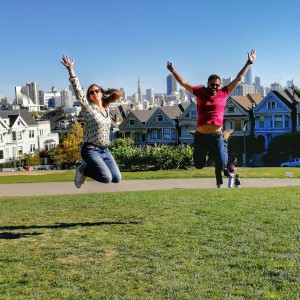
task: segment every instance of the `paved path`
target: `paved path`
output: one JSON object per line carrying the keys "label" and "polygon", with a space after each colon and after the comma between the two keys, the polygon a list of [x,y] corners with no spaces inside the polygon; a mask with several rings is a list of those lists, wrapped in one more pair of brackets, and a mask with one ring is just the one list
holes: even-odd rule
{"label": "paved path", "polygon": [[[93,181],[87,181],[79,190],[75,187],[73,182],[58,182],[36,183],[6,184],[0,184],[0,197],[7,196],[23,196],[46,195],[71,194],[81,194],[94,193],[111,192],[134,191],[159,190],[178,189],[204,189],[216,188],[215,181],[213,178],[207,178],[203,179],[173,179],[151,180],[129,180],[116,184],[103,184]],[[296,186],[300,187],[300,179],[288,178],[284,179],[242,179],[242,187],[275,187]],[[225,180],[222,189],[227,188],[227,180]]]}

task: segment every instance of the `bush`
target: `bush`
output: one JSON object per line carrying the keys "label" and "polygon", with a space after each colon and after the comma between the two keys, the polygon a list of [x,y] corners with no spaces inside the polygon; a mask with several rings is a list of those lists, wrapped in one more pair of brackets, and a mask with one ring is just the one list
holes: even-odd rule
{"label": "bush", "polygon": [[111,151],[121,170],[122,171],[137,171],[160,170],[190,169],[193,165],[193,150],[190,145],[168,146],[170,145],[135,146],[133,140],[129,139],[118,139],[111,143],[112,148]]}

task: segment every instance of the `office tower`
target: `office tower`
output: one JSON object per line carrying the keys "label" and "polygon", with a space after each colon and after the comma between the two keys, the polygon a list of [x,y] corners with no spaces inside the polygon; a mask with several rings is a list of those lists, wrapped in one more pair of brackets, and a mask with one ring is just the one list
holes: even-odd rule
{"label": "office tower", "polygon": [[230,78],[222,78],[222,87],[226,86],[232,81],[232,77],[228,77]]}
{"label": "office tower", "polygon": [[287,83],[287,88],[292,88],[294,86],[293,81],[294,80],[288,80]]}
{"label": "office tower", "polygon": [[72,92],[66,89],[66,90],[60,92],[61,98],[61,106],[66,107],[68,108],[73,107],[73,103]]}
{"label": "office tower", "polygon": [[174,92],[177,92],[177,83],[175,77],[171,74],[166,77],[167,83],[167,95],[171,95],[173,91]]}
{"label": "office tower", "polygon": [[138,93],[137,91],[138,97],[138,102],[141,103],[143,99],[141,86],[140,79],[139,77],[138,79]]}
{"label": "office tower", "polygon": [[255,87],[252,85],[251,85],[244,83],[239,83],[235,89],[234,89],[230,95],[235,96],[244,96],[250,93],[255,93]]}
{"label": "office tower", "polygon": [[126,98],[126,93],[124,89],[124,88],[121,87],[120,90],[122,93],[122,99],[125,100],[126,100],[127,96]]}
{"label": "office tower", "polygon": [[249,85],[252,85],[253,84],[252,77],[252,73],[251,66],[245,76],[245,82],[243,82]]}
{"label": "office tower", "polygon": [[273,91],[282,91],[283,90],[282,86],[278,83],[274,82],[276,83],[272,83],[270,86],[270,89]]}
{"label": "office tower", "polygon": [[255,84],[253,85],[258,86],[262,85],[261,84],[260,81],[260,77],[256,76],[255,77]]}
{"label": "office tower", "polygon": [[38,86],[36,82],[32,82],[30,83],[26,83],[27,88],[28,86],[29,97],[35,105],[40,105],[39,99],[38,96]]}
{"label": "office tower", "polygon": [[154,88],[149,88],[151,89],[146,89],[146,99],[149,103],[153,104],[154,98]]}

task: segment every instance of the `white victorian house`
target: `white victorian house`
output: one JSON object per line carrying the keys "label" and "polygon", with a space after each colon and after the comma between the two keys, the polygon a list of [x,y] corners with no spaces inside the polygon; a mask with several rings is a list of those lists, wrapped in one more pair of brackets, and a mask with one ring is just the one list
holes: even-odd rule
{"label": "white victorian house", "polygon": [[13,160],[17,158],[22,158],[23,154],[33,154],[35,150],[49,150],[55,148],[59,142],[59,137],[58,133],[51,133],[50,122],[48,121],[37,121],[29,114],[27,110],[0,110],[0,163],[2,163]]}

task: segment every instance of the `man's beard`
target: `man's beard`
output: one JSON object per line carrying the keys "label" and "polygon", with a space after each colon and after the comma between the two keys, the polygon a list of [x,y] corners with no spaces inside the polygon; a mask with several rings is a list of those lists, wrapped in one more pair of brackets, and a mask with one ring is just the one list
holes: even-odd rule
{"label": "man's beard", "polygon": [[209,94],[214,95],[217,93],[217,90],[213,88],[208,88],[208,90]]}

